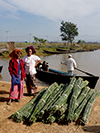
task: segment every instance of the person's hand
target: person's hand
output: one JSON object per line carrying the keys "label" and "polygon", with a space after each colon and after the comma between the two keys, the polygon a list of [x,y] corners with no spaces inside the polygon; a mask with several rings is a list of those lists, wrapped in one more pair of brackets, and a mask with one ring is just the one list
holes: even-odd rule
{"label": "person's hand", "polygon": [[35,78],[36,77],[32,77],[33,81]]}

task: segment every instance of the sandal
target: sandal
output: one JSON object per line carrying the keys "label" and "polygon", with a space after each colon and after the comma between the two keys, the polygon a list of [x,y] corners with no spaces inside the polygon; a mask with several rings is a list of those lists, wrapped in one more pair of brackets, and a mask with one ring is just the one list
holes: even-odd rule
{"label": "sandal", "polygon": [[7,102],[7,105],[10,105],[11,103],[12,102]]}
{"label": "sandal", "polygon": [[15,99],[11,99],[11,102],[15,101],[13,100]]}

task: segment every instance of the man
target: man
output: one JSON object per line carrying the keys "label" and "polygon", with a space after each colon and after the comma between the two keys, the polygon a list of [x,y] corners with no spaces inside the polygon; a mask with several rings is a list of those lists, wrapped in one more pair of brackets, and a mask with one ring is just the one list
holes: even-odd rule
{"label": "man", "polygon": [[67,66],[68,73],[69,75],[73,75],[74,68],[76,68],[77,67],[76,62],[72,57],[71,53],[70,55],[69,53],[68,58],[65,62],[61,62],[61,64],[66,64]]}

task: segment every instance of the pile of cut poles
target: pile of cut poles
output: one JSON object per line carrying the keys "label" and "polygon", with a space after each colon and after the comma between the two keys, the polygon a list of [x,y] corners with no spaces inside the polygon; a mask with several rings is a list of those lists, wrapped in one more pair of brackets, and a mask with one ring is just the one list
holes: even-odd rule
{"label": "pile of cut poles", "polygon": [[28,125],[30,125],[38,121],[40,121],[44,123],[53,124],[51,123],[55,122],[63,124],[68,124],[72,122],[77,122],[77,120],[79,124],[87,124],[89,116],[90,113],[93,105],[96,99],[100,94],[100,91],[95,89],[89,88],[88,83],[89,83],[86,79],[85,81],[81,78],[76,79],[75,77],[72,77],[69,84],[62,84],[62,82],[59,86],[58,83],[55,82],[52,84],[47,88],[43,88],[32,100],[19,110],[12,115],[11,116],[10,118],[19,123],[19,122],[23,121],[28,123]]}

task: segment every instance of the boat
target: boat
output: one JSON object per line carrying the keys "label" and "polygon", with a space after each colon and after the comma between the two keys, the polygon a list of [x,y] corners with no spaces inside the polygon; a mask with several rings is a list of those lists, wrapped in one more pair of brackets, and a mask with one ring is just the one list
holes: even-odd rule
{"label": "boat", "polygon": [[1,73],[3,66],[0,66],[0,73]]}
{"label": "boat", "polygon": [[60,54],[73,53],[77,51],[75,50],[65,50],[59,51],[61,50],[57,51],[53,51],[43,50],[45,52],[49,54]]}
{"label": "boat", "polygon": [[51,84],[55,82],[59,83],[57,84],[64,83],[65,84],[70,82],[70,79],[74,76],[76,77],[77,80],[79,77],[83,78],[83,80],[88,80],[89,82],[88,86],[93,89],[94,89],[99,78],[98,76],[86,76],[88,75],[84,76],[79,76],[73,75],[67,75],[69,74],[61,71],[60,71],[49,68],[49,71],[45,71],[38,69],[37,70],[36,78],[38,78],[40,80],[49,84]]}
{"label": "boat", "polygon": [[63,49],[57,48],[55,49],[58,51],[64,51],[69,52],[70,50]]}
{"label": "boat", "polygon": [[57,51],[60,51],[68,53],[73,53],[78,51],[73,49],[68,50],[64,49],[56,48]]}
{"label": "boat", "polygon": [[66,51],[66,53],[70,53],[79,52],[85,52],[87,51],[83,49],[77,50],[68,50],[57,48],[55,49],[58,51]]}
{"label": "boat", "polygon": [[42,50],[45,52],[49,54],[66,54],[68,52],[64,51],[54,51]]}

